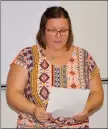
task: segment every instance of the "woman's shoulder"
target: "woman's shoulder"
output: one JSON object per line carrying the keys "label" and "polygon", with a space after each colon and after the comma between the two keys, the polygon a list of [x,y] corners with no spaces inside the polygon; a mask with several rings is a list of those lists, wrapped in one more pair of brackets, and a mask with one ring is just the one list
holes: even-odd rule
{"label": "woman's shoulder", "polygon": [[73,52],[77,53],[74,55],[78,55],[81,56],[86,59],[88,60],[86,61],[92,61],[93,62],[94,61],[95,63],[93,55],[89,52],[90,51],[85,48],[78,46],[75,45],[74,48],[75,51]]}
{"label": "woman's shoulder", "polygon": [[22,66],[29,69],[33,67],[33,56],[32,52],[33,54],[32,49],[37,47],[36,43],[35,45],[25,47],[22,49],[20,51],[16,57],[14,59],[11,64],[13,63],[18,65],[21,66]]}
{"label": "woman's shoulder", "polygon": [[24,47],[21,51],[28,51],[32,49],[33,48],[38,47],[38,45],[36,44],[33,45]]}
{"label": "woman's shoulder", "polygon": [[87,56],[91,55],[88,50],[82,47],[76,45],[72,45],[74,46],[74,52],[85,56],[86,55]]}
{"label": "woman's shoulder", "polygon": [[24,49],[21,49],[20,53],[22,53],[26,56],[28,54],[32,54],[32,49],[35,49],[39,46],[37,44],[29,46],[22,48]]}
{"label": "woman's shoulder", "polygon": [[88,54],[88,50],[82,47],[75,45],[74,44],[74,49],[78,50],[79,51],[87,52]]}

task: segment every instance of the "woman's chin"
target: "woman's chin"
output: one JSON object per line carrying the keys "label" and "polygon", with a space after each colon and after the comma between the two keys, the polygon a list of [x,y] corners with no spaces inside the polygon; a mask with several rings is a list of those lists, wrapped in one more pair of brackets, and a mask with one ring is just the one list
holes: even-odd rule
{"label": "woman's chin", "polygon": [[55,49],[59,49],[64,48],[65,44],[63,43],[55,43],[54,46]]}

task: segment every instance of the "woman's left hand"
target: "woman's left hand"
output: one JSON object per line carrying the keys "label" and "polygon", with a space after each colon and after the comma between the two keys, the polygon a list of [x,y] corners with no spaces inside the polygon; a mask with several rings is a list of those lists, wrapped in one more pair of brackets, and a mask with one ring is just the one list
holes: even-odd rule
{"label": "woman's left hand", "polygon": [[73,118],[76,122],[83,122],[83,121],[88,119],[89,115],[87,110],[86,109],[82,112],[74,115]]}

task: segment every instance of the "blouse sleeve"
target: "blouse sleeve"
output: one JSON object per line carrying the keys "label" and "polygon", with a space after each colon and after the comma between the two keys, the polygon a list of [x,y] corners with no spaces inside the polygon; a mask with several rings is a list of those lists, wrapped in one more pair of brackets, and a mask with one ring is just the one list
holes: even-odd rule
{"label": "blouse sleeve", "polygon": [[24,49],[19,52],[19,53],[15,58],[10,65],[15,64],[19,66],[26,68],[24,69],[29,69],[30,65],[30,61],[29,58],[31,58],[31,53],[30,48],[24,48]]}
{"label": "blouse sleeve", "polygon": [[88,53],[88,66],[89,72],[90,80],[94,78],[100,71],[100,70],[97,65],[95,61],[91,55],[92,54]]}

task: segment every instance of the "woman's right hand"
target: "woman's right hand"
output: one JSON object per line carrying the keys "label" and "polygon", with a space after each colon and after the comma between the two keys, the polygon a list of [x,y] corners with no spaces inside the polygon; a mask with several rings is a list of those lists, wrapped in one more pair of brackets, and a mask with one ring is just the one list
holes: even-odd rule
{"label": "woman's right hand", "polygon": [[44,108],[42,107],[36,107],[35,114],[36,119],[41,122],[45,122],[53,115],[50,113],[46,112]]}

